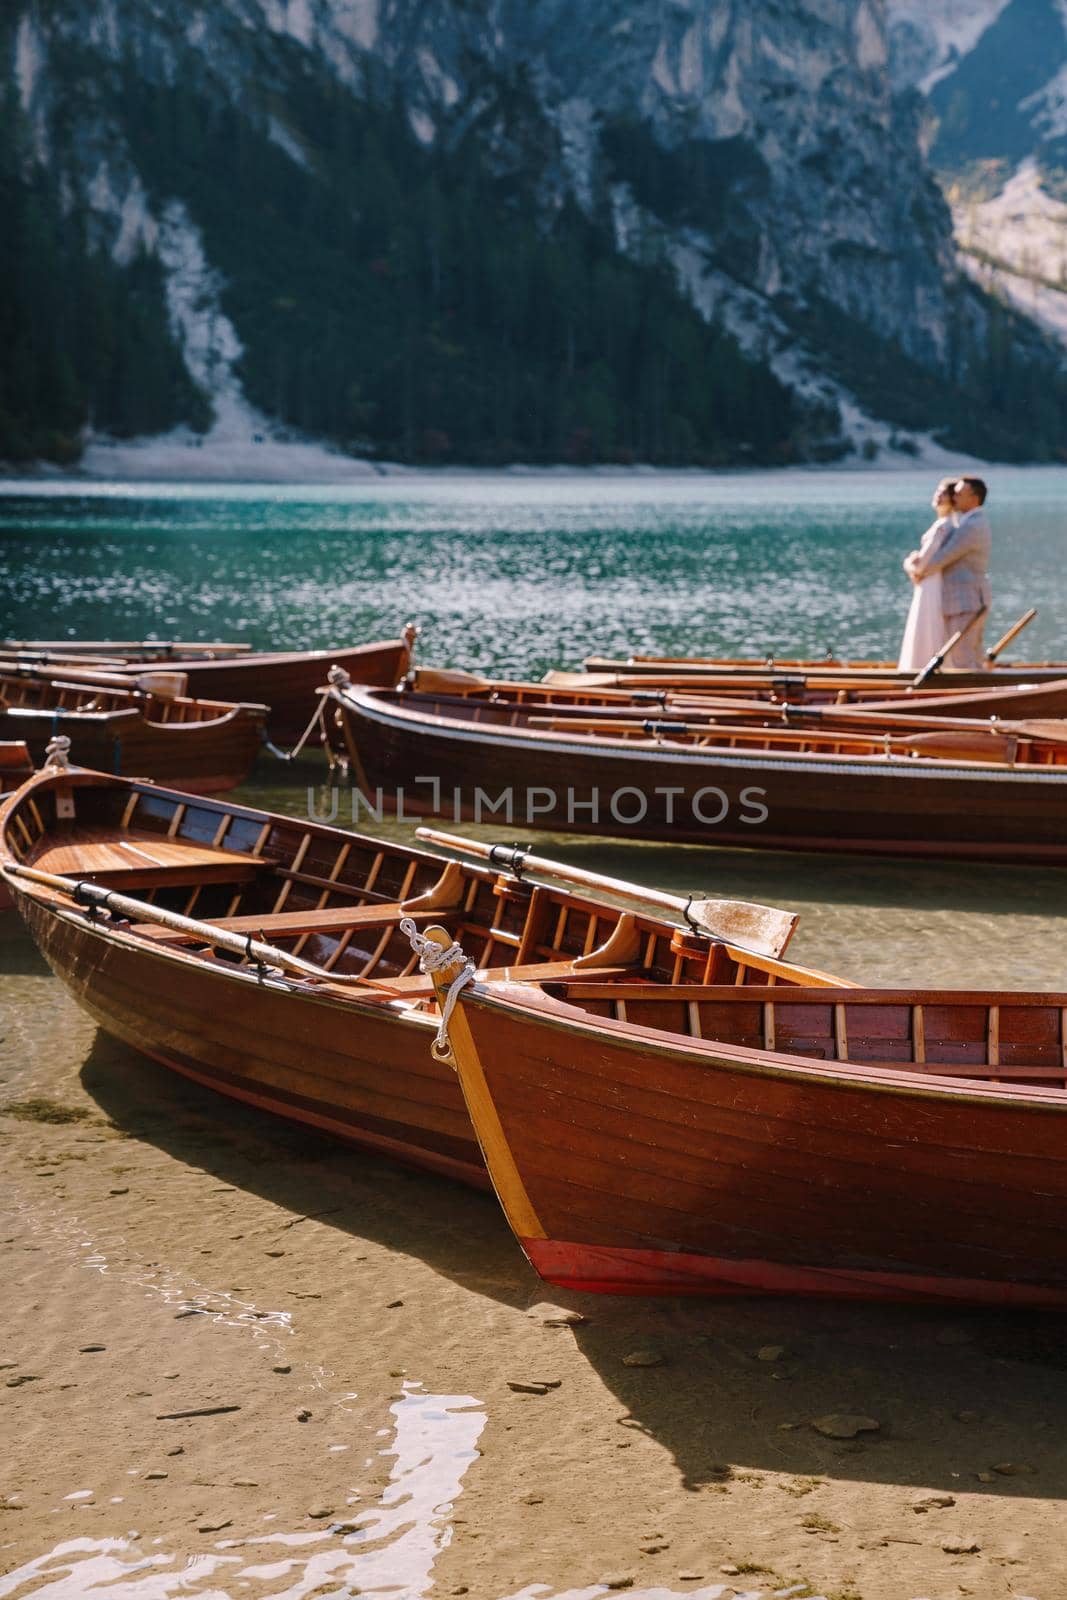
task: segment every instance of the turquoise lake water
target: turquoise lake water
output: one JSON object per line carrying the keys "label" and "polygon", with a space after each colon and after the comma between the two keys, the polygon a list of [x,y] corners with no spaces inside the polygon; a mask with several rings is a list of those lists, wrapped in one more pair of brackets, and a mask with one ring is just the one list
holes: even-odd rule
{"label": "turquoise lake water", "polygon": [[[277,647],[321,647],[392,635],[410,618],[421,624],[420,660],[521,677],[627,649],[707,653],[893,655],[910,594],[899,563],[927,526],[934,472],[800,472],[739,475],[454,475],[382,478],[343,487],[0,483],[0,635],[224,638]],[[868,981],[1067,986],[1064,940],[1067,873],[773,854],[557,838],[548,841],[555,853],[643,883],[749,897],[796,908],[803,913],[796,957]],[[1018,648],[1020,657],[1067,657],[1067,470],[989,470],[995,600],[989,634],[995,637],[1032,603],[1040,612]],[[312,764],[283,769],[264,757],[245,793],[250,802],[299,813],[323,774]]]}
{"label": "turquoise lake water", "polygon": [[[409,617],[420,621],[422,660],[521,675],[628,648],[701,653],[836,652],[882,655],[896,651],[910,593],[899,563],[927,526],[934,473],[795,473],[738,475],[450,476],[379,479],[347,487],[0,484],[0,632],[22,636],[107,635],[243,639],[260,646],[323,646],[394,633]],[[1067,471],[991,471],[995,602],[990,632],[1001,633],[1029,604],[1040,604],[1039,618],[1026,634],[1027,655],[1067,654]]]}

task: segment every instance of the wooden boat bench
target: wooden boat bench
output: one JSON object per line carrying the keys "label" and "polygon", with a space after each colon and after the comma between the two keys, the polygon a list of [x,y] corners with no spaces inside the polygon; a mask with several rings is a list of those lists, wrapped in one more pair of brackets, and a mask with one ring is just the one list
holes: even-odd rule
{"label": "wooden boat bench", "polygon": [[[603,982],[634,976],[638,969],[631,965],[592,967],[577,967],[572,959],[555,962],[540,962],[531,964],[479,969],[479,978],[501,982],[513,981],[522,982],[560,981],[578,977]],[[434,993],[432,980],[420,974],[374,981],[376,989],[386,991],[395,998],[416,999],[431,997]]]}
{"label": "wooden boat bench", "polygon": [[30,864],[40,870],[108,885],[126,891],[202,885],[215,882],[247,883],[277,866],[271,858],[233,851],[217,846],[169,837],[153,831],[128,829],[117,839],[112,831],[78,826],[64,833],[62,843],[50,844],[34,855]]}

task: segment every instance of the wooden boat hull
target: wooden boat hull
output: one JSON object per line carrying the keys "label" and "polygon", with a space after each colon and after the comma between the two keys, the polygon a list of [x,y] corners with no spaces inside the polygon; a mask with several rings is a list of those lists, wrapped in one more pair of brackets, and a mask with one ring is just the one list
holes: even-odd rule
{"label": "wooden boat hull", "polygon": [[95,713],[63,708],[22,708],[0,712],[0,739],[24,739],[37,766],[43,764],[48,743],[58,734],[71,738],[71,760],[104,772],[143,777],[177,785],[193,793],[220,793],[245,782],[261,750],[266,708],[255,705],[219,706],[218,715],[196,722],[154,722],[141,711]]}
{"label": "wooden boat hull", "polygon": [[[1067,766],[1014,768],[969,761],[915,761],[874,756],[825,757],[749,748],[726,749],[581,738],[556,730],[547,735],[507,722],[508,714],[486,704],[466,714],[435,715],[433,699],[355,690],[333,698],[353,772],[368,803],[396,810],[398,793],[406,812],[538,828],[750,848],[816,850],[1067,865]],[[500,794],[511,794],[511,810],[492,809]]]}
{"label": "wooden boat hull", "polygon": [[[330,667],[337,664],[355,683],[392,688],[403,678],[410,664],[411,650],[409,642],[400,639],[334,650],[257,653],[228,659],[210,660],[192,659],[167,661],[167,669],[186,673],[191,696],[226,701],[251,701],[269,706],[268,730],[272,740],[286,747],[295,744],[305,730],[318,705],[316,691],[326,683]],[[140,664],[126,669],[135,674],[145,670]]]}
{"label": "wooden boat hull", "polygon": [[484,1188],[488,1180],[454,1072],[431,1058],[429,1047],[435,1025],[430,1018],[399,1017],[384,1008],[257,983],[252,975],[168,960],[162,953],[129,948],[102,932],[82,915],[56,915],[22,895],[18,906],[42,955],[79,1004],[110,1034],[168,1068],[223,1095],[331,1133],[365,1149]]}
{"label": "wooden boat hull", "polygon": [[[0,795],[7,794],[18,788],[33,773],[33,766],[28,749],[23,741],[0,742]],[[0,880],[0,912],[9,910],[14,902],[4,880]]]}
{"label": "wooden boat hull", "polygon": [[[1001,1088],[886,1068],[862,1068],[678,1037],[485,985],[463,992],[450,1032],[460,1076],[499,1197],[523,1249],[540,1276],[560,1287],[616,1293],[798,1294],[833,1297],[1067,1307],[1067,1095],[1062,1090]],[[996,1014],[1025,1033],[1006,996],[960,996],[961,1003],[1001,1001]],[[1040,1012],[1056,1014],[1067,997],[1046,996]]]}

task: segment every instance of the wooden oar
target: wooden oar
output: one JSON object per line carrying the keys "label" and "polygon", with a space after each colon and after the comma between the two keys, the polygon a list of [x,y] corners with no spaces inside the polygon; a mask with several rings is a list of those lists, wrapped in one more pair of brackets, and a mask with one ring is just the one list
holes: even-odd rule
{"label": "wooden oar", "polygon": [[227,641],[198,642],[190,641],[125,641],[25,640],[5,639],[0,642],[0,650],[6,653],[79,655],[90,654],[95,656],[122,655],[187,657],[198,656],[235,656],[250,653],[253,647],[248,643]]}
{"label": "wooden oar", "polygon": [[0,658],[0,676],[7,674],[49,684],[59,688],[83,689],[96,687],[119,691],[126,695],[147,695],[160,700],[171,700],[185,696],[188,685],[188,674],[161,666],[140,664],[136,675],[73,664],[60,667],[58,663],[48,665],[19,661],[10,661]]}
{"label": "wooden oar", "polygon": [[1030,607],[1013,625],[985,654],[986,661],[992,665],[1001,653],[1037,615],[1037,607]]}
{"label": "wooden oar", "polygon": [[272,945],[154,905],[85,880],[76,880],[16,863],[8,863],[0,869],[0,874],[25,879],[61,893],[79,904],[114,911],[131,921],[154,923],[178,933],[189,934],[199,941],[246,958],[261,967],[272,967],[307,978],[339,983],[357,983],[376,989],[380,987],[375,981],[330,972]]}
{"label": "wooden oar", "polygon": [[942,646],[912,681],[911,688],[921,688],[935,672],[940,669],[949,655],[959,644],[977,625],[986,614],[988,608],[984,603],[963,628],[956,631]]}
{"label": "wooden oar", "polygon": [[623,898],[665,908],[684,918],[696,930],[756,954],[777,958],[782,955],[799,921],[798,914],[754,903],[727,899],[684,897],[637,885],[546,858],[515,847],[480,842],[427,827],[416,829],[417,838],[504,867],[520,876],[528,870],[563,883],[576,884]]}
{"label": "wooden oar", "polygon": [[788,703],[778,706],[718,707],[704,716],[699,705],[685,704],[685,719],[614,716],[594,706],[577,708],[582,714],[529,714],[524,725],[549,731],[591,733],[603,736],[643,732],[652,738],[713,735],[780,740],[791,734],[795,742],[818,737],[861,740],[881,744],[887,732],[896,734],[906,742],[906,734],[965,733],[993,733],[1061,741],[1067,738],[1067,719],[1001,719],[994,717],[940,717],[917,714],[870,712],[835,706],[796,706]]}

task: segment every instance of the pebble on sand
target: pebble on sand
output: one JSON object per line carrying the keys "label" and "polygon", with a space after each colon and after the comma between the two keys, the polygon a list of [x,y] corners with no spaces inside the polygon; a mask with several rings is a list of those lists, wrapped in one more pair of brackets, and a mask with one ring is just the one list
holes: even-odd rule
{"label": "pebble on sand", "polygon": [[980,1544],[977,1540],[965,1535],[957,1535],[944,1539],[940,1545],[944,1552],[950,1554],[974,1554],[979,1552],[981,1548]]}
{"label": "pebble on sand", "polygon": [[507,1387],[515,1392],[537,1395],[544,1395],[550,1390],[560,1388],[562,1379],[533,1379],[521,1380],[507,1380]]}
{"label": "pebble on sand", "polygon": [[610,1590],[622,1590],[632,1587],[634,1580],[631,1574],[616,1574],[605,1577],[602,1581],[604,1586]]}
{"label": "pebble on sand", "polygon": [[956,1502],[954,1497],[950,1494],[935,1494],[922,1496],[911,1503],[911,1509],[918,1514],[924,1514],[931,1510],[952,1507]]}
{"label": "pebble on sand", "polygon": [[1003,1476],[1026,1476],[1035,1474],[1036,1470],[1030,1463],[1005,1461],[993,1464],[992,1470],[996,1473]]}
{"label": "pebble on sand", "polygon": [[279,1363],[274,1365],[272,1369],[275,1374],[286,1374],[290,1373],[292,1369],[290,1364],[286,1363]]}
{"label": "pebble on sand", "polygon": [[295,1414],[296,1418],[299,1422],[304,1423],[312,1419],[312,1412],[306,1408],[299,1408]]}
{"label": "pebble on sand", "polygon": [[145,1479],[149,1481],[167,1479],[169,1475],[166,1471],[157,1469],[149,1471],[144,1474]]}
{"label": "pebble on sand", "polygon": [[880,1422],[863,1414],[831,1413],[815,1419],[812,1424],[816,1431],[828,1438],[837,1439],[852,1439],[862,1432],[880,1432]]}
{"label": "pebble on sand", "polygon": [[222,1519],[204,1522],[197,1525],[197,1531],[203,1533],[210,1533],[220,1531],[228,1527],[232,1526],[232,1519]]}
{"label": "pebble on sand", "polygon": [[760,1348],[757,1352],[757,1360],[766,1363],[774,1363],[781,1359],[787,1348],[781,1345],[767,1345]]}
{"label": "pebble on sand", "polygon": [[99,1344],[89,1344],[79,1348],[79,1353],[100,1353],[106,1351],[106,1346]]}
{"label": "pebble on sand", "polygon": [[649,1368],[664,1364],[666,1359],[661,1352],[651,1349],[641,1349],[626,1355],[622,1359],[622,1365],[633,1368]]}
{"label": "pebble on sand", "polygon": [[385,1309],[394,1309],[402,1307],[405,1302],[401,1299],[397,1299],[387,1303]]}
{"label": "pebble on sand", "polygon": [[334,1508],[322,1505],[316,1505],[308,1509],[307,1515],[312,1519],[321,1520],[334,1515]]}
{"label": "pebble on sand", "polygon": [[546,1302],[540,1302],[527,1309],[526,1316],[540,1322],[543,1327],[577,1326],[586,1322],[587,1318],[580,1312]]}

